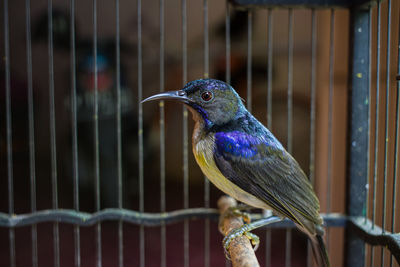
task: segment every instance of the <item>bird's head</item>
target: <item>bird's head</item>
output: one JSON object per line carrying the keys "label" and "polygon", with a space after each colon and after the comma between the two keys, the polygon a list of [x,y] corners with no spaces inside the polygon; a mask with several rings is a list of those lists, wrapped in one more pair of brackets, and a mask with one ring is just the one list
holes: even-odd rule
{"label": "bird's head", "polygon": [[176,91],[170,91],[154,95],[142,101],[142,103],[153,100],[174,100],[186,104],[193,114],[195,120],[203,122],[205,127],[210,128],[215,125],[222,125],[236,118],[240,112],[245,110],[241,99],[234,89],[228,83],[213,79],[200,79],[189,82],[185,85],[183,89]]}

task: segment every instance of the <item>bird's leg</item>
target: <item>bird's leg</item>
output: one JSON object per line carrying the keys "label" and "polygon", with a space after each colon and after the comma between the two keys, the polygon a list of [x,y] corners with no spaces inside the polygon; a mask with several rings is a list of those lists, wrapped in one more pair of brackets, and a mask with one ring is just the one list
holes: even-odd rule
{"label": "bird's leg", "polygon": [[239,228],[233,230],[223,238],[223,244],[226,257],[228,254],[229,256],[228,251],[227,251],[229,247],[231,242],[237,237],[243,236],[244,235],[249,238],[255,250],[258,248],[259,242],[259,237],[254,234],[250,233],[250,231],[269,224],[277,222],[283,220],[279,217],[275,216],[271,216],[256,221],[252,223],[246,224]]}

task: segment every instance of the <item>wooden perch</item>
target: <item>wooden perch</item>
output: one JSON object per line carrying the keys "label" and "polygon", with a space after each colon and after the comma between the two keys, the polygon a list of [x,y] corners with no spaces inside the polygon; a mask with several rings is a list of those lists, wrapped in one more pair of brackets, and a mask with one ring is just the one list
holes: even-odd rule
{"label": "wooden perch", "polygon": [[[245,236],[241,236],[236,238],[231,242],[228,250],[232,263],[232,267],[255,267],[260,266],[257,259],[254,251],[249,239]],[[232,230],[240,227],[243,225],[243,221],[241,217],[233,216],[226,216],[225,213],[229,207],[234,207],[238,204],[233,198],[226,196],[222,196],[218,201],[218,205],[220,213],[219,231],[225,236],[231,232]]]}

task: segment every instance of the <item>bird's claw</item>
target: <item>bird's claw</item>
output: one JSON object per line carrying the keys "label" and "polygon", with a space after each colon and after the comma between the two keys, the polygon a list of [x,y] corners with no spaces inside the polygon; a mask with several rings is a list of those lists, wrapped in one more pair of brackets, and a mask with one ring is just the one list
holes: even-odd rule
{"label": "bird's claw", "polygon": [[251,243],[254,247],[254,252],[258,249],[260,241],[258,236],[248,231],[251,229],[248,229],[247,225],[245,225],[237,229],[232,230],[230,233],[225,236],[223,240],[224,252],[227,259],[230,260],[229,254],[228,250],[230,246],[230,243],[236,238],[242,236],[246,236],[251,242]]}
{"label": "bird's claw", "polygon": [[249,239],[254,247],[254,251],[256,251],[258,249],[260,242],[260,240],[258,236],[250,232],[245,232],[246,237]]}
{"label": "bird's claw", "polygon": [[249,213],[241,211],[244,209],[241,207],[230,207],[224,212],[223,216],[224,218],[229,217],[240,217],[243,219],[244,223],[249,224],[251,221],[251,217]]}
{"label": "bird's claw", "polygon": [[235,208],[231,208],[231,214],[235,216],[241,217],[243,219],[244,223],[249,224],[251,222],[251,218],[249,213],[241,211],[240,209]]}
{"label": "bird's claw", "polygon": [[219,221],[219,229],[223,229],[223,222],[225,218],[230,217],[241,217],[243,220],[245,224],[249,224],[251,221],[251,217],[249,213],[241,211],[243,209],[240,207],[230,207],[225,211]]}

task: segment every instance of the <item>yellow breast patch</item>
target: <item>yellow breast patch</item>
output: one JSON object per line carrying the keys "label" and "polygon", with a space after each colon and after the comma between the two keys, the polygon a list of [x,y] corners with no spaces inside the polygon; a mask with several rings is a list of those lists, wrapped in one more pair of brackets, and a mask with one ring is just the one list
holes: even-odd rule
{"label": "yellow breast patch", "polygon": [[210,147],[213,142],[209,143],[205,141],[200,141],[195,145],[193,147],[193,152],[196,160],[202,171],[207,178],[219,189],[237,200],[247,204],[251,206],[263,209],[269,209],[268,205],[263,201],[252,195],[243,190],[239,187],[233,183],[222,174],[216,165],[212,151],[214,149]]}

